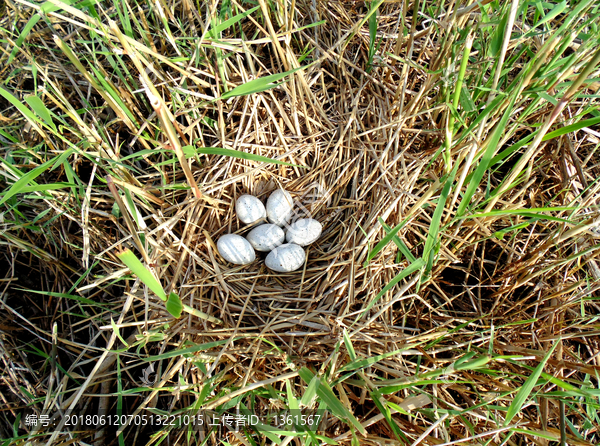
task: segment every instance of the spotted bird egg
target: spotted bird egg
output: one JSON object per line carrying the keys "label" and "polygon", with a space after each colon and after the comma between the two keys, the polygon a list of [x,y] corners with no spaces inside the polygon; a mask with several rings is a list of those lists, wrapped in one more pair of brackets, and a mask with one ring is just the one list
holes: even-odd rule
{"label": "spotted bird egg", "polygon": [[282,226],[290,222],[292,214],[293,200],[289,192],[282,189],[278,189],[269,196],[266,207],[267,217],[269,222],[277,225]]}
{"label": "spotted bird egg", "polygon": [[287,243],[289,244],[283,244],[271,251],[267,256],[265,260],[265,263],[268,268],[277,272],[291,272],[296,270],[304,264],[306,256],[303,248],[295,244]]}
{"label": "spotted bird egg", "polygon": [[285,240],[285,234],[282,228],[274,224],[263,224],[252,229],[248,234],[246,238],[255,250],[265,252],[270,251],[282,244]]}
{"label": "spotted bird egg", "polygon": [[322,232],[322,225],[317,220],[309,218],[300,219],[291,224],[287,230],[286,239],[287,243],[294,243],[301,246],[306,246],[312,243],[318,239]]}
{"label": "spotted bird egg", "polygon": [[262,202],[257,198],[251,195],[246,194],[238,198],[235,207],[236,213],[239,219],[245,224],[249,224],[254,223],[262,218],[266,218],[266,209]]}
{"label": "spotted bird egg", "polygon": [[255,252],[251,244],[242,236],[235,234],[228,234],[221,236],[217,242],[217,248],[222,257],[229,262],[239,265],[243,265],[251,263],[255,260]]}

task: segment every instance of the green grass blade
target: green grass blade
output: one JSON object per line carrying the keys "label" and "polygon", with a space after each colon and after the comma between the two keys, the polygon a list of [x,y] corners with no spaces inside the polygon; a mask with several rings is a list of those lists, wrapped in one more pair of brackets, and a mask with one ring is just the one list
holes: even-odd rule
{"label": "green grass blade", "polygon": [[113,89],[111,85],[106,81],[104,76],[93,64],[89,64],[90,69],[91,69],[96,77],[96,79],[100,84],[103,92],[111,98],[118,107],[129,119],[132,123],[136,123],[136,119],[128,107],[121,98],[121,95]]}
{"label": "green grass blade", "polygon": [[215,27],[210,30],[215,38],[218,38],[219,34],[220,33],[232,26],[247,16],[251,14],[261,7],[257,6],[252,8],[245,12],[238,14],[227,20],[221,23]]}
{"label": "green grass blade", "polygon": [[317,391],[320,384],[320,380],[318,376],[314,375],[310,381],[301,399],[300,403],[302,406],[309,407],[311,406],[317,394]]}
{"label": "green grass blade", "polygon": [[77,184],[62,182],[58,183],[54,183],[35,185],[25,186],[17,193],[43,192],[42,191],[62,189],[62,188],[73,187]]}
{"label": "green grass blade", "polygon": [[296,411],[300,409],[298,400],[297,399],[294,394],[290,381],[287,379],[285,380],[287,397],[288,402],[288,406],[290,410],[294,410]]}
{"label": "green grass blade", "polygon": [[29,106],[33,109],[36,114],[41,117],[44,122],[56,132],[57,128],[52,119],[51,113],[39,97],[35,96],[29,96],[25,98],[25,100]]}
{"label": "green grass blade", "polygon": [[423,260],[420,258],[406,268],[397,275],[382,289],[360,314],[355,321],[359,320],[365,313],[371,309],[384,294],[396,285],[396,284],[409,275],[421,269],[425,264]]}
{"label": "green grass blade", "polygon": [[[375,9],[368,19],[369,31],[369,47],[367,67],[367,72],[370,72],[372,68],[376,42],[378,22],[377,21],[377,9]],[[370,8],[378,7],[380,5],[376,5],[374,1],[370,3]]]}
{"label": "green grass blade", "polygon": [[254,154],[231,149],[213,147],[205,148],[197,148],[195,149],[191,146],[184,146],[184,152],[189,149],[194,150],[200,154],[221,155],[260,162],[264,162],[295,167],[302,168],[307,168],[306,166],[298,165]]}
{"label": "green grass blade", "polygon": [[159,297],[164,301],[168,300],[166,294],[162,286],[154,276],[140,261],[131,250],[127,249],[124,251],[117,254],[120,260],[149,288]]}
{"label": "green grass blade", "polygon": [[[396,235],[391,239],[396,245],[409,262],[412,263],[416,261],[416,257],[411,253],[409,249],[403,241]],[[389,233],[392,229],[379,218],[380,223],[386,232]]]}
{"label": "green grass blade", "polygon": [[531,220],[520,224],[514,225],[511,226],[494,232],[493,236],[499,240],[502,240],[506,234],[507,234],[514,231],[520,231],[520,230],[528,227],[529,225],[538,220],[539,219],[531,219]]}
{"label": "green grass blade", "polygon": [[[227,339],[223,340],[200,344],[185,348],[167,352],[162,354],[148,357],[142,359],[146,362],[149,362],[161,360],[184,355],[190,355],[197,352],[207,350],[227,343],[231,340]],[[233,340],[239,339],[238,337]]]}
{"label": "green grass blade", "polygon": [[355,25],[354,29],[357,30],[349,34],[343,46],[341,51],[343,52],[346,47],[357,33],[362,27],[370,18],[374,14],[378,11],[379,7],[383,4],[385,0],[377,0],[377,2],[373,1],[366,16],[362,18],[362,20]]}
{"label": "green grass blade", "polygon": [[447,383],[447,380],[437,379],[412,379],[405,383],[396,385],[380,387],[379,392],[383,395],[392,394],[397,393],[404,389],[409,388],[413,388],[419,386],[427,386],[427,385]]}
{"label": "green grass blade", "polygon": [[42,17],[38,14],[34,14],[29,20],[21,32],[15,43],[14,47],[10,54],[9,58],[7,62],[7,66],[11,64],[19,49],[33,28],[38,22]]}
{"label": "green grass blade", "polygon": [[390,410],[385,400],[382,396],[379,391],[373,390],[375,391],[370,392],[372,400],[386,420],[388,425],[392,430],[397,439],[400,441],[404,440],[404,444],[408,444],[409,442],[398,425],[393,418]]}
{"label": "green grass blade", "polygon": [[549,351],[545,356],[529,378],[526,381],[520,389],[509,407],[504,422],[504,426],[508,425],[514,417],[521,409],[536,385],[546,363],[549,359],[557,345],[559,344],[560,340],[557,340]]}
{"label": "green grass blade", "polygon": [[574,132],[583,128],[592,126],[600,123],[600,117],[590,118],[592,119],[583,120],[573,124],[566,126],[560,128],[551,132],[547,133],[541,140],[544,141],[552,139],[563,135],[569,133]]}
{"label": "green grass blade", "polygon": [[363,368],[368,367],[388,357],[396,355],[409,348],[414,348],[414,344],[409,347],[409,346],[379,355],[372,357],[358,360],[354,360],[346,365],[339,369],[339,372],[351,371],[358,370]]}
{"label": "green grass blade", "polygon": [[500,51],[504,37],[504,34],[506,30],[506,26],[509,16],[509,12],[507,8],[494,32],[491,37],[489,47],[491,56],[496,57]]}
{"label": "green grass blade", "polygon": [[[492,159],[489,164],[489,166],[493,166],[503,160],[507,158],[511,155],[519,150],[533,139],[537,133],[537,130],[535,130],[529,135],[528,135],[516,143],[510,146],[504,150],[494,157]],[[467,182],[472,178],[474,172],[467,176]]]}
{"label": "green grass blade", "polygon": [[304,66],[292,70],[281,73],[277,73],[249,81],[232,89],[221,96],[222,101],[234,97],[239,96],[243,96],[268,90],[281,84],[276,82],[302,69],[307,68]]}
{"label": "green grass blade", "polygon": [[29,183],[42,174],[46,171],[55,160],[54,158],[53,158],[22,176],[19,180],[18,180],[5,192],[0,200],[0,205],[7,201],[9,199],[16,194],[21,193],[23,189],[27,187]]}
{"label": "green grass blade", "polygon": [[455,361],[453,365],[455,371],[464,370],[473,370],[481,368],[486,365],[491,361],[491,358],[487,356],[476,356],[476,352],[471,352],[466,354],[462,357]]}
{"label": "green grass blade", "polygon": [[493,217],[507,215],[531,216],[540,219],[546,219],[555,221],[566,222],[572,224],[576,224],[576,222],[566,219],[540,214],[543,212],[563,212],[577,209],[577,207],[563,206],[556,206],[554,207],[533,208],[525,209],[519,209],[497,210],[473,214],[461,217],[462,219],[466,219],[486,217]]}
{"label": "green grass blade", "polygon": [[457,211],[456,215],[459,217],[465,212],[466,208],[470,202],[475,190],[479,187],[485,172],[488,168],[491,160],[498,147],[499,141],[505,130],[509,118],[512,114],[514,104],[516,100],[516,94],[511,99],[510,104],[506,109],[490,140],[479,164],[468,185]]}
{"label": "green grass blade", "polygon": [[[394,238],[399,230],[402,229],[408,220],[407,218],[396,226],[390,231],[386,235],[369,253],[366,260],[363,264],[363,267],[366,267],[371,260],[386,246],[388,245],[390,241]],[[383,220],[379,219],[380,224],[384,225]]]}
{"label": "green grass blade", "polygon": [[[7,66],[13,61],[19,49],[33,28],[39,21],[42,17],[38,14],[34,14],[29,20],[19,35],[7,62]],[[40,7],[41,11],[45,14],[61,10],[62,8],[46,0]],[[88,1],[82,2],[80,6],[90,6],[97,3],[98,0],[94,0],[92,1]],[[65,0],[63,3],[70,5],[78,0]]]}
{"label": "green grass blade", "polygon": [[351,361],[355,361],[357,357],[351,340],[346,329],[344,327],[343,336],[343,340],[351,360]]}
{"label": "green grass blade", "polygon": [[176,318],[179,319],[183,310],[183,306],[181,300],[177,294],[172,292],[169,296],[166,303],[166,308],[169,313]]}
{"label": "green grass blade", "polygon": [[[575,225],[577,225],[577,222],[567,219],[540,214],[527,212],[528,211],[515,211],[513,212],[508,212],[505,214],[510,214],[522,216],[526,217],[530,217],[536,220],[542,220],[553,221]],[[491,212],[489,213],[474,214],[472,217],[484,217],[493,215]]]}
{"label": "green grass blade", "polygon": [[[121,0],[121,7],[118,2],[114,2],[113,4],[118,14],[119,18],[124,30],[125,35],[130,36],[128,37],[134,38],[134,35],[132,29],[131,21],[129,16],[127,4],[125,0]],[[122,6],[122,11],[120,10]]]}
{"label": "green grass blade", "polygon": [[426,267],[425,276],[427,276],[433,267],[433,260],[435,253],[434,247],[438,242],[438,236],[442,215],[445,208],[446,202],[458,168],[458,162],[449,174],[446,179],[435,210],[433,214],[423,252],[422,260],[424,259]]}
{"label": "green grass blade", "polygon": [[39,118],[18,99],[11,93],[2,87],[0,87],[0,95],[10,102],[14,106],[30,121],[36,130],[40,130],[37,124],[42,122]]}
{"label": "green grass blade", "polygon": [[24,291],[28,293],[33,293],[55,297],[74,300],[74,301],[88,305],[102,307],[107,307],[107,305],[102,303],[97,302],[91,299],[66,293],[62,293],[36,290],[24,288],[15,288]]}
{"label": "green grass blade", "polygon": [[298,374],[307,384],[312,382],[315,377],[320,381],[316,391],[317,395],[321,398],[322,402],[332,414],[342,419],[349,421],[362,433],[365,434],[364,428],[352,414],[346,408],[335,395],[327,382],[323,378],[319,378],[308,369],[304,367],[298,371]]}
{"label": "green grass blade", "polygon": [[505,100],[506,94],[503,92],[497,92],[498,96],[491,102],[485,108],[470,124],[470,125],[462,134],[453,144],[455,147],[461,143],[464,139],[473,134],[473,132],[478,125],[485,119],[490,115],[497,111],[501,103]]}
{"label": "green grass blade", "polygon": [[0,130],[0,134],[9,140],[14,143],[18,143],[19,141],[14,137],[1,128]]}
{"label": "green grass blade", "polygon": [[113,330],[116,335],[121,342],[122,342],[128,349],[129,345],[125,340],[120,333],[119,327],[118,327],[114,321],[115,320],[111,317],[110,323]]}
{"label": "green grass blade", "polygon": [[530,37],[540,31],[536,31],[537,28],[551,20],[558,15],[564,12],[567,7],[567,2],[564,0],[559,3],[550,11],[525,34],[520,38],[524,39]]}
{"label": "green grass blade", "polygon": [[335,395],[332,389],[323,377],[320,379],[321,383],[317,390],[317,392],[323,402],[333,414],[340,418],[348,421],[362,433],[365,434],[364,428],[356,418],[343,404]]}
{"label": "green grass blade", "polygon": [[461,89],[460,94],[460,105],[465,112],[468,113],[472,112],[476,110],[476,106],[468,89]]}

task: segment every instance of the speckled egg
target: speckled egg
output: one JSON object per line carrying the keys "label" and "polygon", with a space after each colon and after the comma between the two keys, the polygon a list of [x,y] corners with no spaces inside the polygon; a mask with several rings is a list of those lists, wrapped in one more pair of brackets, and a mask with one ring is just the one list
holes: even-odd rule
{"label": "speckled egg", "polygon": [[288,224],[292,216],[293,200],[289,192],[282,189],[278,189],[271,194],[268,199],[266,209],[267,217],[269,222],[281,226]]}
{"label": "speckled egg", "polygon": [[235,207],[236,213],[239,219],[245,224],[249,224],[254,223],[262,218],[266,218],[266,209],[262,202],[257,198],[251,195],[246,194],[238,198]]}
{"label": "speckled egg", "polygon": [[287,243],[289,244],[283,244],[276,248],[268,254],[265,260],[266,266],[270,269],[277,272],[291,272],[296,270],[304,264],[306,256],[303,248],[295,244]]}
{"label": "speckled egg", "polygon": [[288,229],[286,235],[286,241],[289,243],[294,243],[301,246],[306,246],[312,243],[318,239],[322,232],[322,225],[316,220],[309,218],[300,219],[291,224]]}
{"label": "speckled egg", "polygon": [[252,229],[248,234],[246,238],[255,250],[263,252],[267,252],[272,250],[282,244],[285,240],[285,234],[282,228],[274,224],[263,224]]}
{"label": "speckled egg", "polygon": [[228,234],[219,238],[217,242],[217,248],[222,257],[229,262],[239,265],[243,265],[251,263],[255,260],[255,252],[251,244],[242,236],[235,234]]}

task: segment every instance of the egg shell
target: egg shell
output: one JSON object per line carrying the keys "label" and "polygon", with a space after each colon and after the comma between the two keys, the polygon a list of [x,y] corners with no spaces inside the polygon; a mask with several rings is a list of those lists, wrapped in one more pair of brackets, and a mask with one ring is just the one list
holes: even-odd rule
{"label": "egg shell", "polygon": [[248,194],[240,196],[236,202],[235,208],[237,216],[243,223],[248,224],[254,223],[262,218],[266,218],[266,209],[262,202],[257,198]]}
{"label": "egg shell", "polygon": [[221,236],[217,242],[217,248],[222,257],[229,262],[240,265],[252,263],[255,259],[256,254],[251,244],[242,236],[235,234],[229,234]]}
{"label": "egg shell", "polygon": [[293,201],[291,194],[283,189],[278,189],[271,194],[267,200],[266,211],[268,220],[270,223],[282,226],[289,223],[292,215]]}
{"label": "egg shell", "polygon": [[304,264],[306,257],[304,249],[298,245],[289,243],[291,244],[283,244],[276,248],[268,254],[265,260],[266,266],[270,269],[279,272],[291,272],[296,270]]}
{"label": "egg shell", "polygon": [[267,252],[272,250],[285,242],[285,234],[282,228],[274,224],[263,224],[252,229],[248,234],[246,238],[255,250],[263,252]]}
{"label": "egg shell", "polygon": [[317,220],[309,218],[304,219],[300,219],[291,224],[288,228],[286,235],[286,241],[289,243],[294,243],[301,246],[306,246],[312,243],[318,239],[322,232],[322,225]]}

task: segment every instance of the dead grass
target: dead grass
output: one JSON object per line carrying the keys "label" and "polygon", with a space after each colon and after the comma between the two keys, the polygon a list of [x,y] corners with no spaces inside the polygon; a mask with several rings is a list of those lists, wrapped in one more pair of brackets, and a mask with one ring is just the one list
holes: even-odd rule
{"label": "dead grass", "polygon": [[[306,410],[327,410],[317,433],[343,444],[555,444],[598,444],[598,265],[598,122],[542,141],[547,132],[597,116],[597,76],[593,22],[598,14],[592,5],[577,12],[573,26],[591,34],[590,41],[570,40],[570,31],[560,29],[576,6],[572,5],[540,27],[540,32],[526,34],[540,18],[533,5],[512,19],[513,37],[501,45],[511,5],[485,7],[483,16],[478,4],[382,3],[376,17],[377,51],[369,67],[369,4],[352,2],[257,2],[258,10],[214,36],[216,25],[255,5],[163,1],[66,6],[44,15],[23,43],[16,46],[18,35],[40,6],[11,0],[0,23],[2,87],[33,110],[37,122],[3,98],[0,118],[4,194],[28,171],[65,154],[2,205],[1,260],[2,437],[10,444],[90,444],[265,444],[276,440],[261,432],[227,433],[208,429],[127,427],[119,440],[111,427],[72,436],[57,427],[25,426],[25,414],[47,415],[64,424],[63,412],[128,414],[189,409],[218,410],[248,407],[260,414],[293,407],[309,391],[308,369],[321,379],[320,389]],[[272,274],[261,259],[247,267],[233,267],[220,257],[214,244],[222,234],[249,232],[235,219],[233,202],[246,192],[264,199],[278,186],[287,189],[325,227],[321,239],[309,248],[304,270],[289,274]],[[116,253],[130,247],[165,287],[206,316],[171,317],[162,302],[124,267]],[[276,88],[225,100],[218,98],[249,80],[302,67]],[[185,162],[182,146],[230,148],[299,165],[306,169],[217,155],[195,154]],[[469,29],[474,39],[455,123],[449,127],[452,98]],[[491,164],[460,208],[484,153],[491,146],[490,160],[541,128],[540,136]],[[391,227],[406,222],[372,259],[369,255],[386,234],[380,220]],[[52,126],[25,98],[35,93],[51,113]],[[152,386],[141,386],[140,377],[150,362],[158,378]],[[379,293],[413,263],[415,269],[386,292]],[[365,428],[362,434],[338,407],[346,408]],[[590,70],[579,84],[576,97],[568,92],[588,66]],[[529,379],[538,366],[544,369],[540,379]],[[494,81],[494,62],[505,69]],[[59,183],[66,186],[42,190],[39,185]],[[492,111],[477,122],[480,111],[489,105]],[[281,444],[302,442],[280,435]],[[302,444],[324,441],[307,435]],[[176,351],[197,346],[191,354]]]}

